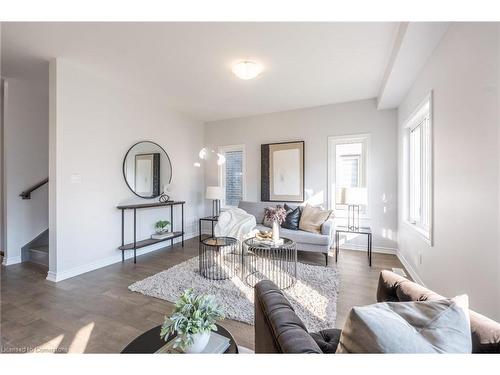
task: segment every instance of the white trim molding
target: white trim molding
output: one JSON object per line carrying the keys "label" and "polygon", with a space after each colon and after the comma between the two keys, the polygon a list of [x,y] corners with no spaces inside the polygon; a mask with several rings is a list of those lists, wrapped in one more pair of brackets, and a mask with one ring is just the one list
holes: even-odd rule
{"label": "white trim molding", "polygon": [[[404,122],[405,135],[407,146],[403,156],[403,164],[405,179],[406,189],[403,189],[403,222],[422,237],[432,248],[433,244],[434,201],[434,164],[433,149],[434,141],[433,130],[434,126],[433,121],[433,91],[431,90],[420,103],[409,117]],[[420,148],[420,166],[422,175],[421,179],[420,194],[420,211],[421,218],[414,221],[411,217],[411,190],[412,186],[411,173],[411,156],[410,135],[415,128],[420,126],[423,130],[423,133]],[[428,121],[424,120],[428,115]]]}
{"label": "white trim molding", "polygon": [[362,162],[362,186],[367,189],[368,199],[368,203],[365,209],[361,212],[360,219],[369,219],[371,202],[370,195],[371,148],[371,133],[363,133],[359,134],[355,134],[335,136],[327,136],[327,199],[328,209],[335,209],[340,218],[344,214],[347,218],[347,214],[341,210],[336,210],[336,147],[339,144],[354,143],[362,143],[364,148],[364,159]]}
{"label": "white trim molding", "polygon": [[[92,271],[117,263],[122,261],[121,253],[117,249],[117,254],[94,262],[88,263],[84,265],[71,268],[70,269],[56,272],[52,271],[49,271],[46,278],[48,281],[57,282],[67,279]],[[137,249],[137,257],[155,251],[162,249],[166,247],[165,243],[160,243],[155,246],[151,246],[147,248]],[[186,234],[184,240],[186,240],[199,236],[196,230]],[[133,258],[133,252],[128,250],[125,254],[125,260]],[[176,238],[173,243],[179,243],[182,239]]]}
{"label": "white trim molding", "polygon": [[[373,253],[386,254],[397,255],[399,249],[387,247],[372,247],[372,251]],[[367,252],[367,247],[366,245],[362,245],[348,244],[346,245],[344,244],[339,247],[339,251],[345,250],[362,251]]]}
{"label": "white trim molding", "polygon": [[400,250],[398,250],[396,255],[399,260],[402,264],[413,280],[415,282],[425,287],[425,285],[422,279],[418,273],[416,271],[410,264],[406,259]]}
{"label": "white trim molding", "polygon": [[17,264],[22,262],[21,256],[15,256],[7,257],[9,256],[4,256],[2,263],[2,265],[7,266],[14,265],[12,264]]}
{"label": "white trim molding", "polygon": [[[242,200],[246,200],[246,148],[245,144],[235,144],[233,145],[222,145],[218,146],[218,153],[224,155],[225,158],[225,152],[236,151],[241,151],[243,155],[242,160]],[[228,208],[232,206],[227,206],[225,201],[226,181],[225,164],[223,164],[218,166],[218,181],[219,185],[224,191],[224,198],[221,202],[223,208]]]}

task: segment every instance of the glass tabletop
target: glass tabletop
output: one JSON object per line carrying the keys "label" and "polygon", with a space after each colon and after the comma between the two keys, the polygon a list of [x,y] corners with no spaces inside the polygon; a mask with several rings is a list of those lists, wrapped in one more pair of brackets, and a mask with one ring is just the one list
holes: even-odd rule
{"label": "glass tabletop", "polygon": [[282,237],[279,239],[283,240],[283,243],[275,244],[271,242],[265,241],[260,240],[255,237],[248,239],[244,241],[244,244],[250,247],[256,248],[267,249],[274,248],[274,249],[278,248],[287,247],[292,245],[295,243],[290,239]]}
{"label": "glass tabletop", "polygon": [[235,244],[237,241],[237,239],[230,237],[209,237],[211,238],[203,239],[202,243],[209,246],[213,246],[217,247],[228,246]]}
{"label": "glass tabletop", "polygon": [[357,227],[359,228],[343,226],[338,226],[334,229],[338,232],[355,233],[366,234],[370,234],[372,233],[370,227]]}

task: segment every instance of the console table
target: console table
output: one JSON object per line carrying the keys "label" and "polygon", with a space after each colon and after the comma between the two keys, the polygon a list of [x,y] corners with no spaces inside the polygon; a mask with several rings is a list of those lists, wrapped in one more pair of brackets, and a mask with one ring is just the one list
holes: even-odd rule
{"label": "console table", "polygon": [[[134,250],[134,263],[136,263],[136,253],[137,249],[155,244],[164,241],[171,240],[171,246],[173,246],[173,240],[178,237],[182,237],[182,247],[184,247],[184,207],[185,201],[171,201],[162,203],[160,202],[138,204],[124,205],[117,206],[121,211],[121,245],[117,248],[122,251],[122,263],[124,260],[124,252],[127,250]],[[170,222],[172,232],[172,236],[162,239],[153,239],[151,238],[138,241],[136,237],[137,235],[137,210],[152,208],[158,208],[163,207],[170,208]],[[124,242],[124,228],[125,210],[133,210],[133,218],[134,238],[133,242],[126,244]],[[181,231],[174,231],[174,211],[173,213],[174,206],[181,206]]]}

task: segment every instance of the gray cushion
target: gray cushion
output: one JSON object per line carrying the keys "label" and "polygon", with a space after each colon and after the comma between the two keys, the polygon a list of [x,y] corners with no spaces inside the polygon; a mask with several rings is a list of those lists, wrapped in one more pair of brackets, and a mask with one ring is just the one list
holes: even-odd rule
{"label": "gray cushion", "polygon": [[463,296],[453,299],[448,299],[433,301],[403,302],[392,302],[380,303],[363,307],[353,307],[344,326],[337,349],[337,353],[471,353],[472,348],[467,296]]}
{"label": "gray cushion", "polygon": [[[280,237],[285,237],[290,239],[298,243],[304,243],[318,245],[329,245],[330,238],[328,235],[324,235],[297,230],[292,230],[284,228],[280,228]],[[270,229],[263,225],[257,225],[256,227],[258,230],[269,231]]]}
{"label": "gray cushion", "polygon": [[240,201],[238,207],[244,210],[248,213],[254,216],[255,216],[257,225],[258,224],[262,224],[263,223],[264,215],[264,211],[266,207],[274,206],[278,203],[270,202],[258,202],[244,201]]}

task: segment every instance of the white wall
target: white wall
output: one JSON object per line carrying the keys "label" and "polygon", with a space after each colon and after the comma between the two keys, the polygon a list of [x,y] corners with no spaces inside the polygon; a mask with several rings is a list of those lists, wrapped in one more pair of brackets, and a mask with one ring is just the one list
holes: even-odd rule
{"label": "white wall", "polygon": [[[471,308],[500,320],[499,236],[499,169],[498,82],[498,34],[496,24],[458,24],[452,25],[414,84],[398,111],[399,135],[399,199],[401,203],[398,223],[399,231],[399,249],[409,265],[428,287],[444,295],[453,296],[462,293],[469,293]],[[417,233],[404,222],[403,214],[404,194],[403,165],[404,123],[411,113],[431,90],[433,90],[434,166],[434,246],[430,247]],[[419,265],[419,255],[423,257]]]}
{"label": "white wall", "polygon": [[18,195],[24,190],[39,182],[48,176],[48,65],[35,75],[28,77],[7,77],[7,89],[5,107],[4,140],[5,206],[5,234],[6,256],[3,263],[7,265],[21,262],[21,248],[48,228],[48,189],[46,185],[33,192],[30,200],[22,200]]}
{"label": "white wall", "polygon": [[[151,140],[162,146],[170,156],[173,169],[172,183],[176,186],[171,198],[186,201],[185,220],[188,234],[197,233],[197,220],[203,212],[202,192],[204,188],[202,169],[192,166],[203,143],[203,124],[168,109],[162,98],[139,87],[130,87],[125,78],[122,87],[113,86],[99,73],[81,68],[73,62],[57,60],[51,63],[51,176],[55,176],[51,183],[51,228],[57,228],[55,239],[51,237],[51,254],[56,253],[58,259],[52,259],[48,279],[59,280],[121,260],[121,252],[117,249],[121,240],[121,215],[116,205],[126,202],[148,202],[136,197],[128,188],[123,178],[122,163],[127,150],[135,143],[142,140]],[[138,239],[148,238],[154,232],[153,225],[156,220],[169,216],[166,209],[138,211]],[[126,225],[126,241],[132,241],[132,216],[128,214]],[[162,242],[155,247],[145,248],[138,253],[168,245]],[[80,184],[70,182],[76,174],[81,180]]]}
{"label": "white wall", "polygon": [[[219,145],[246,144],[246,200],[260,201],[260,145],[266,143],[300,140],[305,140],[305,180],[306,198],[315,204],[327,204],[327,144],[328,136],[346,135],[367,133],[371,134],[371,153],[370,157],[371,167],[368,172],[369,196],[371,201],[370,218],[366,223],[371,225],[374,232],[374,248],[385,249],[397,249],[397,243],[397,148],[396,141],[397,135],[396,110],[377,111],[375,99],[316,107],[229,120],[206,123],[205,134],[206,144],[213,146]],[[207,185],[217,184],[217,169],[213,164],[207,170]],[[353,239],[355,244],[365,244],[366,238]]]}

